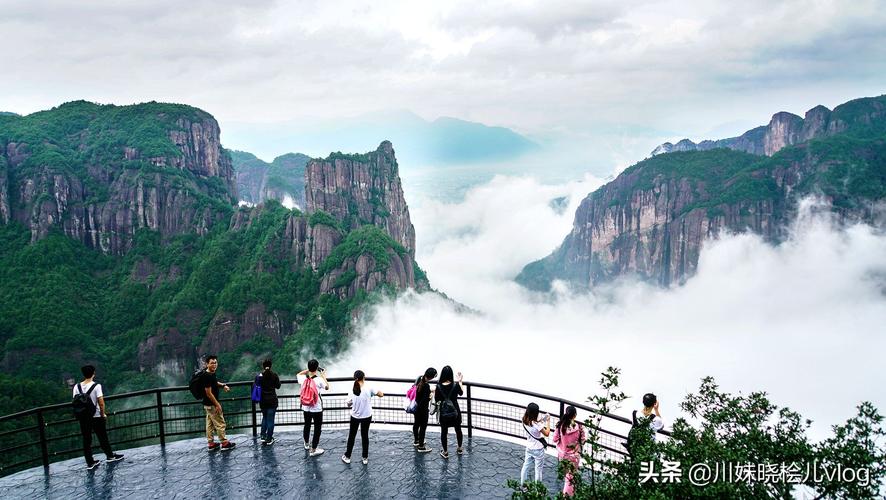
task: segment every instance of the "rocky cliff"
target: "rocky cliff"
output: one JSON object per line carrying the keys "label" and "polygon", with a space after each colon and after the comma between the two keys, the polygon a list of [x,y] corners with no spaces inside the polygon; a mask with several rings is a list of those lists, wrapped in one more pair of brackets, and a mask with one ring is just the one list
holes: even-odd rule
{"label": "rocky cliff", "polygon": [[[26,358],[51,386],[60,373],[69,378],[86,362],[115,367],[104,380],[125,382],[132,388],[182,381],[200,355],[216,352],[232,372],[239,365],[244,377],[252,371],[254,358],[273,353],[281,369],[293,368],[306,355],[332,355],[347,347],[354,319],[375,292],[394,293],[409,288],[428,289],[427,279],[413,260],[415,236],[402,190],[392,144],[384,141],[377,151],[359,155],[335,154],[307,165],[307,157],[286,154],[269,167],[258,195],[268,197],[256,207],[238,207],[230,154],[219,144],[219,126],[209,114],[187,106],[152,103],[134,106],[103,106],[77,101],[27,116],[0,115],[0,372],[15,373]],[[278,167],[312,194],[310,204],[302,193],[304,210],[289,209],[276,200],[271,174]],[[303,160],[297,182],[291,177]]]}
{"label": "rocky cliff", "polygon": [[306,168],[306,199],[308,212],[322,211],[330,214],[348,228],[355,228],[365,224],[375,225],[383,229],[414,256],[415,242],[415,231],[410,219],[399,176],[398,166],[392,144],[385,140],[375,151],[360,155],[345,155],[337,152],[324,159],[311,161]]}
{"label": "rocky cliff", "polygon": [[886,122],[886,102],[882,97],[853,100],[837,107],[832,111],[824,106],[819,105],[806,112],[805,118],[786,112],[776,113],[767,125],[752,129],[737,137],[717,140],[706,140],[696,143],[688,139],[683,139],[675,144],[667,142],[656,147],[650,155],[654,156],[663,153],[690,151],[705,151],[720,148],[726,148],[757,155],[771,156],[785,147],[815,139],[825,138],[858,130],[866,130],[873,124]]}
{"label": "rocky cliff", "polygon": [[133,106],[103,106],[80,101],[66,104],[52,110],[22,117],[5,115],[0,122],[0,217],[4,223],[14,220],[30,228],[33,241],[43,238],[52,230],[57,230],[105,253],[123,255],[131,246],[134,233],[141,227],[157,231],[165,238],[190,232],[204,234],[219,223],[225,224],[235,195],[231,159],[219,144],[219,124],[207,113],[187,106],[152,103]]}
{"label": "rocky cliff", "polygon": [[780,113],[774,118],[758,147],[763,156],[723,148],[706,151],[688,151],[657,155],[628,168],[614,180],[587,196],[577,209],[572,230],[558,249],[546,258],[526,266],[516,280],[534,289],[548,289],[552,280],[561,279],[583,288],[630,274],[665,286],[681,283],[694,274],[704,241],[726,232],[753,232],[776,244],[784,238],[787,225],[795,214],[798,198],[812,193],[824,197],[840,220],[863,221],[883,225],[881,206],[886,194],[886,97],[849,102],[827,114],[823,108],[812,109],[805,120]]}
{"label": "rocky cliff", "polygon": [[[245,297],[233,303],[219,305],[205,320],[205,334],[196,349],[197,353],[237,351],[259,339],[284,350],[309,345],[316,349],[316,337],[323,337],[336,346],[344,338],[330,339],[319,333],[327,328],[346,332],[353,314],[368,294],[381,290],[429,289],[429,284],[413,258],[415,235],[403,194],[392,144],[385,142],[376,151],[360,155],[334,154],[324,160],[312,160],[304,171],[308,212],[285,210],[271,200],[255,208],[241,207],[231,219],[228,233],[222,237],[262,243],[253,249],[239,249],[229,258],[233,262],[247,260],[246,272],[271,275],[300,282],[299,288],[310,308]],[[157,366],[160,360],[173,360],[176,366],[186,364],[194,352],[177,326],[160,330],[139,345],[139,363],[142,368]],[[186,323],[194,312],[186,309],[176,317],[176,324]],[[233,293],[229,284],[220,293]],[[263,295],[253,290],[252,297]],[[336,299],[331,303],[323,297]]]}

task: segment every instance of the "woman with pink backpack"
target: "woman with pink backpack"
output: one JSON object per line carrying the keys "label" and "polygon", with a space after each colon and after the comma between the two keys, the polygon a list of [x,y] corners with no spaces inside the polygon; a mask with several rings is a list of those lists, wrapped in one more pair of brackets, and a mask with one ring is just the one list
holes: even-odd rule
{"label": "woman with pink backpack", "polygon": [[[584,426],[576,422],[577,411],[575,407],[570,405],[566,407],[565,411],[558,424],[552,440],[556,445],[558,453],[558,460],[569,460],[575,467],[576,471],[579,470],[582,453],[583,445],[586,440],[586,436]],[[572,481],[573,477],[572,473],[568,473],[565,478],[565,483],[563,491],[565,496],[574,496],[574,491]]]}
{"label": "woman with pink backpack", "polygon": [[[297,379],[301,385],[300,398],[304,419],[303,439],[305,450],[309,450],[309,456],[314,457],[323,454],[325,450],[318,446],[322,428],[323,416],[322,399],[319,392],[330,388],[324,370],[316,359],[311,359],[308,363],[308,367],[297,374]],[[312,422],[314,427],[313,439],[310,439]]]}

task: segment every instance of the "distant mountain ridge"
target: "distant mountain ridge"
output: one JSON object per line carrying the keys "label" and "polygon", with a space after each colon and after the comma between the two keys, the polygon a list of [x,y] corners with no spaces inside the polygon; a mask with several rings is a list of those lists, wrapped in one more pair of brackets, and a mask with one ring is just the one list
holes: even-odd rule
{"label": "distant mountain ridge", "polygon": [[[587,196],[576,211],[572,231],[551,255],[525,266],[515,280],[528,287],[546,291],[554,280],[562,280],[582,289],[625,276],[634,276],[664,286],[682,283],[695,273],[703,242],[726,232],[752,232],[775,244],[785,239],[789,222],[795,217],[799,198],[815,194],[825,199],[839,222],[861,221],[880,226],[886,226],[882,206],[886,198],[886,96],[852,100],[829,112],[822,106],[811,109],[805,119],[779,112],[768,125],[722,143],[725,147],[657,154],[628,168],[613,180]],[[708,148],[713,142],[701,144]]]}
{"label": "distant mountain ridge", "polygon": [[804,119],[789,112],[780,112],[773,115],[768,125],[754,128],[737,137],[717,140],[706,140],[696,143],[688,139],[683,139],[674,144],[666,142],[658,146],[651,152],[651,156],[673,152],[694,151],[705,151],[720,148],[725,148],[757,155],[771,156],[783,148],[791,145],[868,128],[873,123],[883,123],[886,111],[879,100],[857,99],[835,107],[833,111],[822,105],[818,105],[807,111]]}
{"label": "distant mountain ridge", "polygon": [[294,204],[297,208],[306,208],[305,193],[305,167],[311,158],[306,155],[298,153],[288,153],[277,157],[270,163],[265,162],[251,153],[233,150],[231,152],[233,168],[234,168],[239,199],[253,205],[261,203],[270,199],[277,200],[285,205]]}
{"label": "distant mountain ridge", "polygon": [[397,157],[405,164],[412,166],[462,164],[509,160],[539,149],[538,145],[531,140],[512,130],[454,118],[443,117],[428,121],[410,112],[388,112],[326,122],[295,122],[272,125],[250,124],[233,124],[226,126],[226,137],[232,137],[241,148],[262,156],[262,152],[270,151],[277,155],[283,143],[289,151],[299,151],[318,157],[325,156],[329,151],[350,150],[367,150],[376,146],[381,139],[386,139],[397,145]]}

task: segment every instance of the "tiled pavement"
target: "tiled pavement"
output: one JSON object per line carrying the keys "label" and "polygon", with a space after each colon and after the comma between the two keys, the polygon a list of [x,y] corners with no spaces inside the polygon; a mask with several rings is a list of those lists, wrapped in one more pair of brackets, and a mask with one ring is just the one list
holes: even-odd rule
{"label": "tiled pavement", "polygon": [[[523,459],[523,446],[487,437],[465,438],[465,455],[455,454],[454,436],[450,433],[450,459],[439,457],[439,434],[428,432],[428,443],[435,451],[421,455],[413,450],[411,431],[371,430],[369,464],[365,466],[360,461],[359,435],[350,466],[339,460],[345,448],[346,433],[340,429],[323,432],[321,444],[326,454],[311,458],[303,447],[300,432],[278,432],[274,446],[263,446],[250,436],[232,436],[238,447],[229,452],[207,451],[203,438],[168,443],[165,448],[150,446],[122,451],[126,460],[109,464],[104,462],[93,471],[87,471],[82,458],[52,464],[48,476],[41,467],[0,478],[0,488],[3,498],[88,498],[92,499],[119,498],[187,499],[200,498],[227,499],[252,498],[368,499],[377,498],[505,498],[512,492],[505,486],[507,479],[518,479]],[[556,458],[549,455],[545,464],[545,483],[553,494],[563,486],[556,478]]]}

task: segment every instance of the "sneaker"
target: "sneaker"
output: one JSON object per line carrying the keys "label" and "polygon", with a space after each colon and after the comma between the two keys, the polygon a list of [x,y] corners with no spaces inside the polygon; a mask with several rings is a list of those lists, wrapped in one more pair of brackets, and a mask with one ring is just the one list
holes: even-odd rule
{"label": "sneaker", "polygon": [[418,441],[414,441],[413,444],[413,446],[417,448],[420,447],[420,443]]}
{"label": "sneaker", "polygon": [[304,449],[306,450],[310,450],[310,446],[308,442],[306,441],[304,441]]}
{"label": "sneaker", "polygon": [[368,458],[362,458],[362,461],[363,465],[368,465]]}
{"label": "sneaker", "polygon": [[344,455],[342,455],[341,459],[343,463],[349,464],[351,463],[351,459],[348,457]]}
{"label": "sneaker", "polygon": [[433,450],[432,449],[426,446],[420,446],[415,450],[420,453],[425,453],[430,452]]}
{"label": "sneaker", "polygon": [[222,443],[220,447],[222,451],[228,451],[233,449],[236,445],[236,443],[230,441],[226,441]]}
{"label": "sneaker", "polygon": [[262,434],[259,436],[261,441],[265,441],[267,436],[264,434]]}
{"label": "sneaker", "polygon": [[92,470],[96,468],[101,462],[100,460],[96,460],[89,464],[88,462],[86,469],[88,470]]}
{"label": "sneaker", "polygon": [[463,455],[464,453],[464,448],[460,446],[461,447],[457,447],[457,454],[459,455]]}
{"label": "sneaker", "polygon": [[266,445],[270,445],[274,444],[275,440],[273,437],[269,439],[267,439],[261,444]]}
{"label": "sneaker", "polygon": [[445,459],[448,459],[449,457],[448,451],[444,451],[446,450],[440,452],[440,456]]}
{"label": "sneaker", "polygon": [[324,449],[317,447],[319,448],[313,449],[312,449],[308,455],[312,457],[322,455],[325,451]]}
{"label": "sneaker", "polygon": [[107,462],[113,462],[117,461],[125,459],[123,458],[125,457],[121,454],[116,454],[116,453],[111,456],[112,457],[107,457]]}
{"label": "sneaker", "polygon": [[208,450],[211,451],[217,450],[219,447],[220,446],[219,443],[213,442],[208,444]]}

